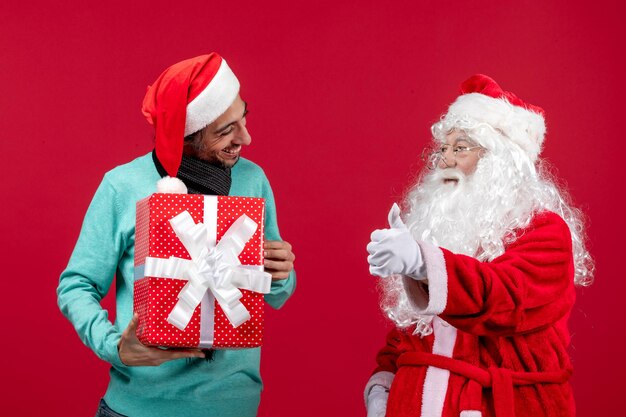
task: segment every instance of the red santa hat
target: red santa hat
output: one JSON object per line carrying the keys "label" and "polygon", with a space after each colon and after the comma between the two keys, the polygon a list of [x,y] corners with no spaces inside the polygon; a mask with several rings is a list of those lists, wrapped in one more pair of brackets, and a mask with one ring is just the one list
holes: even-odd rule
{"label": "red santa hat", "polygon": [[526,103],[512,93],[504,90],[490,77],[480,74],[475,74],[461,84],[461,94],[449,108],[444,120],[453,118],[458,119],[471,119],[475,121],[485,123],[498,130],[506,137],[519,146],[528,154],[531,160],[535,161],[541,150],[546,130],[544,116],[545,112],[542,108]]}
{"label": "red santa hat", "polygon": [[222,115],[232,104],[238,95],[240,84],[236,77],[223,58],[216,53],[211,53],[177,63],[166,69],[148,89],[143,102],[142,113],[155,128],[157,157],[169,175],[175,177],[178,171],[182,156],[184,137],[202,129]]}

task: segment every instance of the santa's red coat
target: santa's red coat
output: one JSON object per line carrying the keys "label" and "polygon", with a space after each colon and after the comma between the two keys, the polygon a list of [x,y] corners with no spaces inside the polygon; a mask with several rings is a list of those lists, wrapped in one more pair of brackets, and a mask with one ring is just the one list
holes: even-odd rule
{"label": "santa's red coat", "polygon": [[413,327],[406,330],[394,329],[389,333],[386,346],[377,355],[378,365],[368,385],[392,383],[387,406],[387,417],[448,416],[474,417],[573,416],[575,412],[572,391],[568,381],[572,369],[567,350],[570,338],[566,323],[575,298],[572,244],[568,226],[557,214],[547,212],[536,215],[529,227],[519,233],[517,238],[502,255],[490,262],[484,262],[424,243],[420,243],[427,267],[428,287],[406,278],[405,285],[418,313],[436,316],[432,323],[434,333],[424,337],[412,334]]}

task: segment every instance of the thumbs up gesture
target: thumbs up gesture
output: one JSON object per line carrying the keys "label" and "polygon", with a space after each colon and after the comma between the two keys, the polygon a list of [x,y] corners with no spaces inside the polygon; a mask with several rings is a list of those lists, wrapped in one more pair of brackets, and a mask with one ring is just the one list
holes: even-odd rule
{"label": "thumbs up gesture", "polygon": [[389,213],[388,219],[390,228],[374,230],[371,235],[371,242],[367,245],[369,269],[371,274],[380,277],[386,277],[397,274],[401,275],[405,275],[415,279],[420,280],[425,278],[423,271],[424,263],[420,248],[408,229],[401,219],[399,206],[395,202]]}

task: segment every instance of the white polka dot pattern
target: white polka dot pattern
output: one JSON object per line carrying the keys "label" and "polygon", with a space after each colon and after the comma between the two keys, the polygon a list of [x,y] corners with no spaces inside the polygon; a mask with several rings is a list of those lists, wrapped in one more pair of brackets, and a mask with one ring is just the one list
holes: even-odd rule
{"label": "white polka dot pattern", "polygon": [[136,310],[139,315],[139,323],[137,335],[142,344],[148,345],[174,347],[191,347],[198,346],[200,338],[200,306],[197,307],[187,327],[182,331],[167,322],[167,317],[176,304],[178,294],[185,284],[185,280],[166,278],[147,277],[135,282],[135,298]]}
{"label": "white polka dot pattern", "polygon": [[[139,315],[138,338],[147,345],[174,347],[198,347],[200,336],[200,306],[197,307],[188,326],[183,332],[167,322],[167,317],[176,303],[178,294],[187,281],[167,278],[146,277],[136,280],[134,291],[134,309]],[[180,194],[155,194],[137,203],[135,266],[144,264],[146,256],[165,258],[172,256],[189,259],[189,255],[173,231],[168,220],[185,210],[189,211],[195,222],[203,221],[204,196]],[[260,346],[262,342],[264,323],[264,299],[262,294],[246,290],[241,290],[243,294],[241,301],[250,313],[251,319],[235,329],[231,324],[216,301],[215,307],[214,328],[214,348],[243,348]],[[244,213],[252,219],[260,226],[238,257],[243,265],[263,265],[264,199],[258,198],[218,196],[217,237],[218,242],[235,220]]]}

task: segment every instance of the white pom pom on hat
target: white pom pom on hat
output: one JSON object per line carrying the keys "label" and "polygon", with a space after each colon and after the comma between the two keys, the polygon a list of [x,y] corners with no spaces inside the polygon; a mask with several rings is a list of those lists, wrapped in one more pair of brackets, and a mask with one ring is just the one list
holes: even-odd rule
{"label": "white pom pom on hat", "polygon": [[546,128],[543,109],[525,102],[512,93],[504,90],[491,78],[482,74],[475,74],[461,84],[461,95],[450,106],[444,119],[449,118],[468,118],[485,123],[498,130],[514,143],[521,147],[529,156],[532,161],[536,161],[543,144]]}
{"label": "white pom pom on hat", "polygon": [[179,178],[167,176],[160,179],[157,183],[157,192],[160,193],[186,194],[189,192],[185,184]]}

